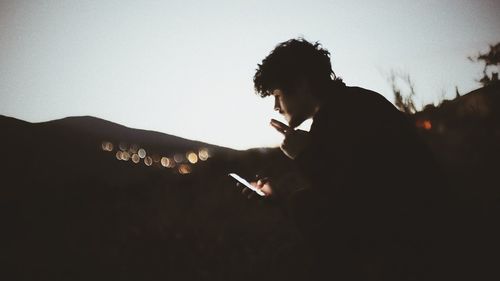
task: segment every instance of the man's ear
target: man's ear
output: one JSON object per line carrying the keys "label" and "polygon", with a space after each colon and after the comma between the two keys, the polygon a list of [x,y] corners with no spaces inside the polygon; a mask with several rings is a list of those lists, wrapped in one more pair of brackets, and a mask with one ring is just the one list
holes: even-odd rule
{"label": "man's ear", "polygon": [[300,76],[297,80],[296,84],[295,85],[296,91],[301,94],[305,94],[307,95],[312,94],[312,87],[310,80],[304,76]]}

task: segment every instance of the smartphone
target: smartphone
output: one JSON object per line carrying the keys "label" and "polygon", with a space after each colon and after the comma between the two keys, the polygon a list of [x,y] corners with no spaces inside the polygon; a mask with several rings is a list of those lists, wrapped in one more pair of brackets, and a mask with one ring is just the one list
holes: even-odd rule
{"label": "smartphone", "polygon": [[228,175],[232,177],[247,187],[255,192],[259,195],[261,196],[265,196],[265,193],[251,185],[249,182],[235,173],[229,173]]}

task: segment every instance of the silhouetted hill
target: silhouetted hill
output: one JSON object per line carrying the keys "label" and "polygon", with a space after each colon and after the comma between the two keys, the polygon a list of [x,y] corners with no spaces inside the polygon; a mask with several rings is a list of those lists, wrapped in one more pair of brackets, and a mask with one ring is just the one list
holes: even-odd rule
{"label": "silhouetted hill", "polygon": [[[500,153],[500,84],[496,83],[473,91],[449,101],[444,101],[438,106],[428,106],[421,112],[416,113],[413,117],[422,136],[433,150],[436,157],[440,163],[449,183],[451,197],[455,199],[457,206],[454,210],[456,219],[461,228],[459,232],[464,238],[462,245],[457,245],[465,257],[469,259],[469,268],[475,268],[476,274],[487,276],[488,271],[495,276],[499,276],[491,270],[497,268],[500,261],[498,254],[500,247],[500,226],[498,222],[500,218],[500,181],[498,177]],[[418,177],[418,171],[414,172]]]}
{"label": "silhouetted hill", "polygon": [[100,137],[104,139],[115,139],[117,138],[123,141],[125,140],[129,143],[146,143],[151,147],[155,149],[163,149],[186,150],[204,147],[209,148],[213,151],[228,151],[233,149],[227,148],[187,139],[154,131],[150,131],[138,129],[132,129],[112,122],[97,118],[88,116],[83,117],[70,117],[59,120],[39,124],[41,125],[72,129],[73,130],[82,134],[89,134]]}
{"label": "silhouetted hill", "polygon": [[[246,200],[226,173],[237,172],[246,177],[257,173],[275,174],[290,165],[278,149],[257,149],[239,151],[155,132],[133,129],[93,117],[76,117],[41,123],[30,123],[7,117],[0,117],[2,156],[0,198],[0,219],[3,223],[0,263],[5,267],[1,274],[2,279],[17,280],[150,280],[171,279],[175,280],[226,279],[247,280],[258,278],[262,273],[275,278],[293,279],[306,273],[308,259],[293,225],[278,207]],[[145,155],[139,156],[141,148],[145,150]]]}
{"label": "silhouetted hill", "polygon": [[449,101],[443,101],[438,107],[428,106],[421,112],[416,113],[413,117],[423,136],[431,147],[458,191],[469,197],[473,197],[483,201],[495,201],[500,202],[500,186],[497,176],[500,166],[498,162],[500,158],[500,84],[496,83],[473,91]]}
{"label": "silhouetted hill", "polygon": [[88,116],[78,117],[71,117],[47,122],[35,123],[30,123],[9,117],[0,116],[0,125],[8,130],[9,133],[4,136],[9,138],[9,135],[16,136],[17,131],[34,126],[36,126],[38,131],[42,131],[47,136],[51,134],[68,135],[73,134],[75,138],[79,138],[84,137],[88,139],[114,140],[130,144],[135,143],[139,144],[144,143],[155,149],[186,150],[204,147],[209,148],[213,151],[234,151],[231,149],[218,146],[157,132],[138,129],[132,129],[112,122],[97,118]]}

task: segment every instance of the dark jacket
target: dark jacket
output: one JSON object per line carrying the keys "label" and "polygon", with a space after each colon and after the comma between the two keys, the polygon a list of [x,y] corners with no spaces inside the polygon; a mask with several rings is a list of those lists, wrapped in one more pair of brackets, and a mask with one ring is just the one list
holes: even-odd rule
{"label": "dark jacket", "polygon": [[443,203],[446,199],[446,190],[431,152],[417,134],[415,127],[407,116],[398,110],[380,94],[358,87],[346,87],[331,93],[314,117],[310,132],[311,144],[295,160],[304,177],[310,182],[310,188],[292,194],[292,212],[300,229],[313,248],[320,268],[344,280],[368,279],[373,280],[428,280],[430,275],[437,275],[435,258],[439,256],[437,247],[438,241],[442,239]]}

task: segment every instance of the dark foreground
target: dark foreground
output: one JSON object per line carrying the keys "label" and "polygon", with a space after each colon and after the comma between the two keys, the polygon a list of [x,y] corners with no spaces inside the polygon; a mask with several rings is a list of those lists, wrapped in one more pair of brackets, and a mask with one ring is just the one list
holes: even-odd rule
{"label": "dark foreground", "polygon": [[[237,151],[157,133],[131,129],[91,117],[69,118],[45,123],[33,124],[0,116],[1,139],[0,236],[0,279],[8,280],[310,280],[312,259],[303,240],[291,220],[281,208],[267,202],[248,201],[242,196],[226,173],[235,171],[248,178],[255,174],[278,175],[292,168],[291,163],[276,149],[260,149]],[[498,85],[474,92],[436,108],[428,108],[412,117],[440,161],[460,206],[457,215],[463,219],[463,229],[469,239],[463,243],[483,269],[496,268],[499,263],[496,250],[500,215],[500,114],[499,89]],[[136,165],[131,157],[144,147],[151,161],[141,157]],[[192,164],[185,156],[190,152],[197,154],[196,163]],[[117,151],[127,152],[126,161],[117,159]],[[200,152],[204,148],[211,156],[203,162]],[[173,161],[175,154],[181,155],[178,162]],[[433,124],[423,126],[425,120]]]}

